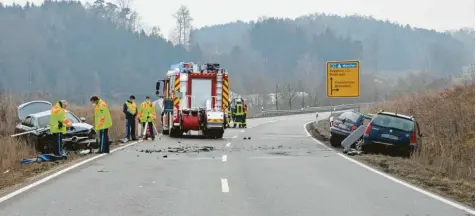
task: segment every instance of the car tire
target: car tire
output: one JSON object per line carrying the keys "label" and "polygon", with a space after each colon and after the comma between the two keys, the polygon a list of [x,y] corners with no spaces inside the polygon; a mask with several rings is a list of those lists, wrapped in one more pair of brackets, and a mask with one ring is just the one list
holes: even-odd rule
{"label": "car tire", "polygon": [[330,140],[330,142],[331,146],[336,147],[340,147],[341,145],[340,140],[337,136],[333,135],[331,135]]}

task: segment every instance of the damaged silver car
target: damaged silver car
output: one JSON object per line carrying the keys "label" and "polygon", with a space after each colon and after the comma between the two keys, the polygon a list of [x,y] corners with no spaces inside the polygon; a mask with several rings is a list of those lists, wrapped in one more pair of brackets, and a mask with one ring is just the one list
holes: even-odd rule
{"label": "damaged silver car", "polygon": [[[17,110],[18,116],[20,122],[16,125],[15,130],[16,137],[21,138],[25,140],[34,147],[36,151],[43,153],[52,153],[54,140],[49,128],[50,113],[52,106],[51,102],[38,100],[36,101],[31,101],[20,105]],[[72,130],[68,130],[63,139],[63,148],[66,150],[77,150],[91,148],[96,145],[96,134],[92,125],[85,123],[85,118],[83,117],[79,118],[70,111],[66,110],[66,117],[72,122],[74,129]]]}

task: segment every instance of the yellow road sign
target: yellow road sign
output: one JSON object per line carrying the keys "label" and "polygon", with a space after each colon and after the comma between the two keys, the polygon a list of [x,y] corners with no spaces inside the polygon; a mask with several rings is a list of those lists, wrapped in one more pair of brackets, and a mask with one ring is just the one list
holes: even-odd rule
{"label": "yellow road sign", "polygon": [[360,73],[359,69],[360,67],[359,61],[328,61],[327,64],[327,96],[332,98],[355,97],[360,97],[360,79],[359,81]]}

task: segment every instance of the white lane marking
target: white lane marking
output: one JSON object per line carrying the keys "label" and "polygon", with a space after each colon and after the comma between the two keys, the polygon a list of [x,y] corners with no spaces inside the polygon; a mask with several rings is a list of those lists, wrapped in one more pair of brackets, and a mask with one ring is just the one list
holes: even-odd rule
{"label": "white lane marking", "polygon": [[[305,123],[303,127],[304,129],[304,130],[308,136],[309,137],[310,137],[314,140],[320,145],[327,149],[328,150],[330,150],[335,151],[335,150],[329,147],[323,143],[313,137],[312,136],[307,130],[306,125],[308,124],[310,123],[308,123],[306,124]],[[312,123],[315,121],[311,122]]]}
{"label": "white lane marking", "polygon": [[230,143],[228,143],[227,142],[226,147],[228,147],[232,144]]}
{"label": "white lane marking", "polygon": [[223,179],[223,177],[221,180],[222,192],[227,193],[229,192],[229,188],[227,179]]}
{"label": "white lane marking", "polygon": [[[63,169],[44,178],[40,180],[21,188],[15,191],[0,198],[0,203],[1,203],[7,200],[28,190],[39,185],[52,179],[65,173],[82,165],[107,155],[108,154],[101,154],[88,159],[87,159]],[[138,141],[110,150],[110,154],[120,150],[130,146],[141,142],[142,141]]]}
{"label": "white lane marking", "polygon": [[233,139],[237,138],[237,136],[234,136]]}
{"label": "white lane marking", "polygon": [[[357,165],[377,174],[390,180],[413,190],[421,193],[427,196],[442,202],[451,206],[467,212],[473,215],[475,215],[475,211],[465,206],[445,198],[425,190],[401,180],[382,172],[371,167],[345,155],[332,149],[336,154],[349,161]],[[326,145],[320,141],[312,137],[313,140],[319,144],[326,147],[326,148],[331,149]],[[309,133],[306,128],[306,124],[304,124],[304,128],[307,134],[308,133],[309,135]]]}
{"label": "white lane marking", "polygon": [[246,130],[242,130],[239,132],[244,132]]}
{"label": "white lane marking", "polygon": [[222,158],[222,162],[226,162],[227,160],[227,155],[223,155]]}

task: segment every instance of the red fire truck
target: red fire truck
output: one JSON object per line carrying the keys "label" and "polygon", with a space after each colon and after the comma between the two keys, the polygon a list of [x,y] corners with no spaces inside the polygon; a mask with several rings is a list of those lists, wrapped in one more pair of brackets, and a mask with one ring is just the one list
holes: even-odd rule
{"label": "red fire truck", "polygon": [[181,137],[183,134],[205,136],[215,138],[222,138],[225,130],[225,111],[228,107],[229,103],[229,99],[228,72],[217,64],[208,64],[199,65],[192,62],[188,63],[183,62],[171,66],[170,70],[166,73],[164,80],[159,81],[156,86],[157,93],[159,93],[160,85],[161,81],[164,83],[163,90],[163,101],[162,132],[164,135],[168,134],[172,137]]}

